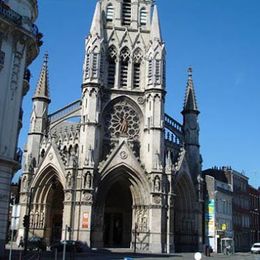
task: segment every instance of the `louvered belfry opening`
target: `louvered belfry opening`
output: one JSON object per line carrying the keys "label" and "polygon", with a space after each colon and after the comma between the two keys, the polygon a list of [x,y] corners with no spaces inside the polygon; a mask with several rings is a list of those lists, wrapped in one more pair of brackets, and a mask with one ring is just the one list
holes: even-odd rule
{"label": "louvered belfry opening", "polygon": [[146,25],[147,21],[147,12],[145,8],[142,8],[140,11],[140,24],[142,25]]}
{"label": "louvered belfry opening", "polygon": [[108,87],[113,88],[115,83],[115,78],[116,62],[117,52],[115,48],[113,46],[109,48],[108,55],[108,78],[107,83],[108,81]]}
{"label": "louvered belfry opening", "polygon": [[127,88],[128,71],[128,65],[130,57],[130,52],[128,48],[126,47],[124,48],[123,48],[120,54],[120,58],[121,62],[120,67],[120,73],[121,87],[125,88],[126,86]]}
{"label": "louvered belfry opening", "polygon": [[112,22],[114,17],[114,9],[112,4],[110,4],[112,3],[108,4],[106,12],[106,18],[108,22]]}
{"label": "louvered belfry opening", "polygon": [[139,88],[140,86],[140,63],[135,63],[134,66],[134,88]]}
{"label": "louvered belfry opening", "polygon": [[130,25],[131,23],[131,0],[123,0],[122,7],[122,24],[125,25]]}
{"label": "louvered belfry opening", "polygon": [[140,77],[141,79],[140,75],[141,71],[140,71],[142,59],[143,57],[142,51],[139,49],[137,49],[134,53],[133,58],[134,64],[133,69],[134,67],[133,72],[134,72],[133,77],[133,87],[135,88],[139,88],[140,86]]}

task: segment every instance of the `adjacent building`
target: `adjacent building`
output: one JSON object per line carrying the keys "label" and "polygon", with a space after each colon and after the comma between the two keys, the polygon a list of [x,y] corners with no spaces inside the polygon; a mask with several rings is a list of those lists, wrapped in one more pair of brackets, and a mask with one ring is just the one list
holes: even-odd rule
{"label": "adjacent building", "polygon": [[[69,238],[81,241],[92,247],[123,247],[152,252],[196,251],[202,249],[203,239],[203,180],[201,176],[201,162],[198,118],[199,114],[191,71],[189,68],[183,112],[183,123],[178,122],[164,112],[166,91],[165,72],[166,51],[161,32],[158,11],[152,0],[102,0],[97,3],[91,28],[85,44],[85,57],[83,65],[83,77],[81,89],[81,98],[53,113],[48,112],[50,100],[48,81],[48,58],[45,59],[33,99],[33,105],[26,147],[20,197],[21,212],[19,237],[34,234],[45,238],[48,244],[65,237],[66,226],[70,226]],[[23,222],[24,216],[30,217],[29,230],[24,231]]]}
{"label": "adjacent building", "polygon": [[21,151],[17,149],[17,141],[20,129],[22,126],[22,118],[23,112],[21,107],[22,103],[22,99],[28,90],[30,74],[27,68],[36,57],[39,51],[39,36],[37,28],[34,24],[38,14],[37,0],[0,0],[0,94],[0,171],[0,188],[1,192],[0,197],[0,255],[3,255],[4,246],[6,242],[10,191],[11,178],[16,170],[20,168],[21,156]]}
{"label": "adjacent building", "polygon": [[251,244],[252,244],[260,241],[260,188],[257,189],[250,185],[249,185],[248,189],[248,193],[250,198],[250,234],[251,240],[250,238]]}
{"label": "adjacent building", "polygon": [[205,239],[205,243],[212,247],[214,252],[221,252],[221,239],[226,238],[233,238],[232,208],[233,190],[231,185],[229,184],[224,172],[216,168],[203,171],[206,187],[205,198],[205,232],[206,236]]}
{"label": "adjacent building", "polygon": [[[218,168],[217,167],[203,171],[206,181],[206,185],[208,192],[209,199],[216,198],[220,195],[219,191],[215,189],[213,197],[212,184],[211,178],[206,176],[211,176],[215,178],[220,178],[226,183],[226,187],[229,192],[229,197],[233,200],[227,199],[226,195],[218,198],[218,203],[214,202],[214,211],[223,214],[233,214],[230,220],[231,222],[227,224],[223,222],[223,216],[220,216],[220,219],[215,224],[216,228],[215,231],[216,241],[221,235],[222,232],[224,236],[233,237],[234,243],[234,248],[236,252],[248,251],[250,250],[252,239],[252,229],[255,236],[256,228],[256,221],[253,230],[252,227],[252,216],[255,220],[258,215],[258,209],[256,208],[254,209],[255,213],[252,213],[252,207],[250,207],[250,200],[248,178],[245,174],[234,170],[230,167],[224,167]],[[222,230],[233,224],[233,228],[223,233]],[[212,237],[213,233],[212,233],[206,231],[206,236]],[[232,200],[232,208],[230,204]],[[206,224],[207,222],[207,218],[205,218]],[[206,209],[208,207],[206,204]],[[224,226],[221,224],[225,224]]]}

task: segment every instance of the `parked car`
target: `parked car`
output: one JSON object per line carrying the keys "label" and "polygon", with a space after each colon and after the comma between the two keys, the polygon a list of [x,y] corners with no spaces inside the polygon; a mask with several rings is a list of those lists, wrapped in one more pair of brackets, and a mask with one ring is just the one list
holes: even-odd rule
{"label": "parked car", "polygon": [[251,253],[257,254],[255,253],[260,253],[260,242],[258,243],[254,243],[251,248]]}
{"label": "parked car", "polygon": [[[85,245],[82,242],[73,240],[66,240],[66,251],[69,252],[83,252],[84,250]],[[59,252],[63,251],[65,240],[60,240],[62,241],[57,241],[52,244],[51,245],[50,247],[51,251],[55,251],[56,248]]]}
{"label": "parked car", "polygon": [[34,236],[32,238],[31,236],[28,240],[27,246],[28,250],[39,250],[46,251],[46,243],[44,239],[40,237]]}

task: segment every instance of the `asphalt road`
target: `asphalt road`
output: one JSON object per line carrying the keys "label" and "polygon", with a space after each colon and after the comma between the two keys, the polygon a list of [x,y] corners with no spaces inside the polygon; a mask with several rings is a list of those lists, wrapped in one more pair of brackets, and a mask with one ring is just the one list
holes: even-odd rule
{"label": "asphalt road", "polygon": [[[140,259],[149,260],[191,260],[195,259],[193,253],[188,253],[169,255],[149,255],[145,254],[119,253],[84,253],[73,255],[67,252],[66,260],[79,260],[83,259],[100,260],[136,260]],[[253,255],[249,253],[236,253],[236,254],[228,256],[221,254],[215,254],[210,257],[205,257],[207,256],[202,255],[202,260],[208,259],[209,260],[217,259],[244,260],[260,260],[260,255]],[[30,260],[38,259],[45,260],[55,260],[54,255],[49,253],[45,253],[45,255],[40,258],[35,257],[31,257]],[[56,260],[62,260],[62,255],[60,252]]]}

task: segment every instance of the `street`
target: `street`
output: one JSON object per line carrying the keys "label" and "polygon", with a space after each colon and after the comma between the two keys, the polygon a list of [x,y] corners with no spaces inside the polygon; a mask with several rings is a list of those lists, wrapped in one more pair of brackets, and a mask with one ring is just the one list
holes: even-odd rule
{"label": "street", "polygon": [[[172,255],[154,254],[143,254],[139,253],[135,254],[132,252],[121,252],[123,251],[115,252],[111,252],[108,250],[102,250],[98,251],[94,251],[82,253],[72,254],[68,252],[66,254],[66,260],[88,259],[95,260],[133,260],[137,259],[154,260],[152,259],[161,260],[191,260],[195,259],[194,257],[194,253],[177,253]],[[203,255],[201,259],[219,259],[250,260],[260,260],[260,255],[254,255],[250,253],[236,253],[236,254],[228,256],[221,254],[212,254],[211,258]],[[45,252],[40,255],[36,252],[31,252],[25,257],[20,258],[26,260],[55,260],[55,259],[59,260],[63,259],[62,257],[62,253],[59,253],[56,259],[54,253],[50,252]],[[19,251],[16,250],[13,255],[13,259],[19,259]],[[8,253],[8,249],[6,252],[6,257],[7,257]],[[7,260],[8,258],[2,258]]]}

